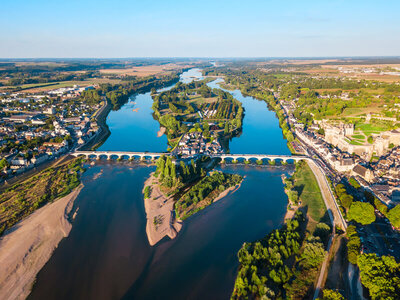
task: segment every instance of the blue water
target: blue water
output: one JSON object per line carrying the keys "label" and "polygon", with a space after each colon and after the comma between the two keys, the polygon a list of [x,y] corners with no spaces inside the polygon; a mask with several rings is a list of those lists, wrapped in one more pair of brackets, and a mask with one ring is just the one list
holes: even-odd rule
{"label": "blue water", "polygon": [[[135,151],[142,152],[146,151],[159,152],[165,152],[168,148],[166,134],[159,137],[156,135],[160,128],[158,121],[153,118],[152,101],[150,93],[146,93],[132,96],[127,104],[123,106],[120,110],[110,112],[107,121],[111,134],[103,145],[98,149],[105,151],[109,150],[118,151]],[[245,115],[243,121],[243,129],[241,135],[231,139],[229,146],[230,153],[239,154],[290,154],[285,140],[279,127],[279,122],[274,112],[270,111],[264,101],[260,101],[252,97],[245,97],[239,90],[229,91],[237,99],[242,103],[245,111]],[[191,69],[181,75],[180,81],[187,83],[195,78],[202,79],[201,73],[199,69]],[[220,78],[207,84],[213,88],[221,88],[217,83],[222,81]],[[159,90],[162,91],[172,88],[174,85]],[[138,112],[133,110],[138,108]]]}
{"label": "blue water", "polygon": [[[287,146],[286,141],[283,137],[282,131],[279,127],[279,122],[274,112],[270,111],[267,106],[266,102],[258,100],[252,97],[243,96],[240,90],[229,91],[224,89],[223,90],[231,93],[234,97],[241,102],[245,110],[245,114],[242,126],[242,132],[239,137],[235,137],[231,140],[229,145],[230,153],[237,154],[262,154],[283,155],[287,155],[291,154]],[[208,84],[211,88],[222,88],[217,84],[223,80],[218,79]]]}
{"label": "blue water", "polygon": [[[99,148],[99,150],[106,151],[129,151],[142,152],[146,151],[157,152],[165,152],[168,148],[166,134],[158,138],[157,133],[160,129],[159,122],[153,118],[153,114],[152,105],[153,101],[150,92],[131,96],[127,104],[117,111],[111,111],[107,118],[106,122],[109,127],[111,134],[107,140]],[[203,79],[199,69],[191,69],[186,72],[182,73],[180,77],[180,81],[186,83],[191,82],[194,78],[199,79]],[[172,88],[174,85],[164,88],[158,90],[164,91]]]}

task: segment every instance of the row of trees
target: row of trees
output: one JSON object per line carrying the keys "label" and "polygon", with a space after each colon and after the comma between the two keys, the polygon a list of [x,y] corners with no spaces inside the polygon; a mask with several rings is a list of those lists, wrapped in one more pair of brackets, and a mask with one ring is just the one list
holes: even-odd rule
{"label": "row of trees", "polygon": [[159,180],[160,184],[168,188],[180,188],[184,184],[191,182],[197,179],[206,175],[206,171],[201,167],[201,163],[210,158],[203,157],[195,162],[192,158],[189,165],[181,161],[179,165],[177,165],[172,161],[171,157],[163,155],[157,160],[156,164],[156,168],[155,175]]}

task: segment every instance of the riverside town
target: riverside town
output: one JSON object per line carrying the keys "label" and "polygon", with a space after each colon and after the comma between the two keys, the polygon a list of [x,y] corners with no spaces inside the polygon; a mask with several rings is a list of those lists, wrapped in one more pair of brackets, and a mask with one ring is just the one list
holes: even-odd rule
{"label": "riverside town", "polygon": [[216,2],[140,1],[80,1],[78,10],[73,3],[39,0],[32,3],[4,0],[0,54],[0,299],[111,299],[198,299],[357,300],[400,299],[400,57],[399,20],[400,2],[390,0],[379,3],[372,1],[251,1],[244,3],[221,0]]}

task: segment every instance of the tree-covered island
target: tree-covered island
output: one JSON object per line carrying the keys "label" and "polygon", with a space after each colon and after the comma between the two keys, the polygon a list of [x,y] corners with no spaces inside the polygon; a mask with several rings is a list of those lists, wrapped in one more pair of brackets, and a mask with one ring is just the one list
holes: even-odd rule
{"label": "tree-covered island", "polygon": [[240,134],[242,126],[243,112],[242,104],[230,94],[219,89],[212,89],[207,86],[207,80],[202,80],[185,84],[180,82],[172,89],[158,93],[153,90],[153,97],[154,101],[153,106],[155,116],[163,127],[168,138],[169,150],[174,151],[174,154],[191,155],[200,153],[207,154],[220,153],[227,149],[229,139]]}
{"label": "tree-covered island", "polygon": [[182,221],[197,212],[203,209],[239,187],[243,179],[241,175],[225,173],[218,171],[212,171],[216,161],[206,156],[202,156],[196,160],[192,159],[188,162],[181,160],[178,164],[168,156],[161,156],[156,163],[157,167],[156,170],[145,183],[143,191],[145,200],[145,206],[147,217],[147,225],[146,230],[150,244],[154,245],[166,235],[173,239],[181,228]]}

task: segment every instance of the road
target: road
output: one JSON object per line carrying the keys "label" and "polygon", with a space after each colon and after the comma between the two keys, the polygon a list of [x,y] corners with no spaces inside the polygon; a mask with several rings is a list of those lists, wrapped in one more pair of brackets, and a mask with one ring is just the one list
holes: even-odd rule
{"label": "road", "polygon": [[334,196],[330,188],[329,184],[323,171],[317,164],[314,160],[308,160],[308,164],[316,177],[319,186],[329,215],[331,220],[332,224],[337,225],[344,229],[347,229],[347,224],[342,215],[337,204]]}

